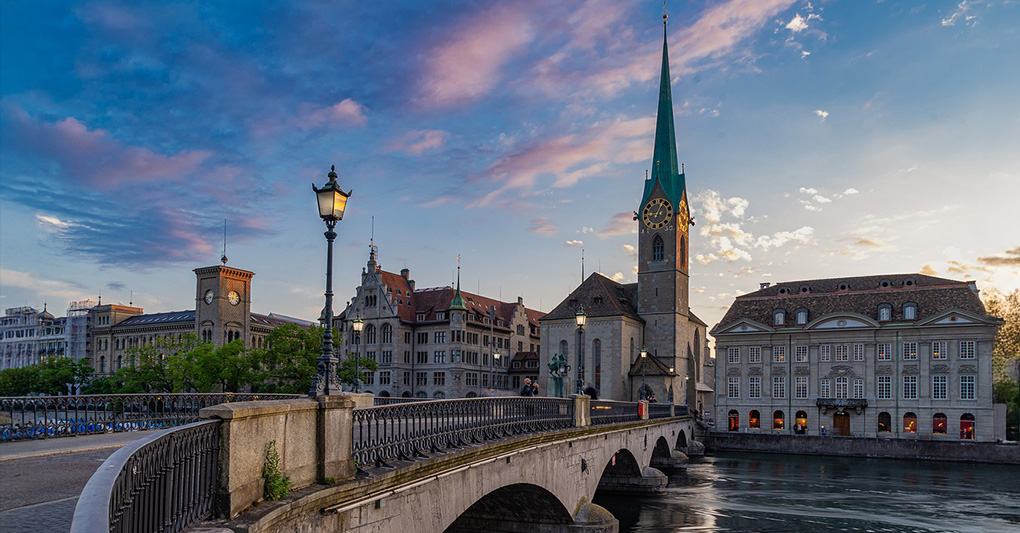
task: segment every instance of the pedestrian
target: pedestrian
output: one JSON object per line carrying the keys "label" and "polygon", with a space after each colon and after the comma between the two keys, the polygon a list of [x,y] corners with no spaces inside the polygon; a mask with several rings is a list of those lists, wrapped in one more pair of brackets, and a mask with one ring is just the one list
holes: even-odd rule
{"label": "pedestrian", "polygon": [[530,378],[526,378],[523,386],[521,390],[520,395],[526,397],[532,397],[537,395],[538,391],[538,387],[533,385]]}
{"label": "pedestrian", "polygon": [[590,382],[583,391],[584,394],[590,397],[591,400],[597,400],[597,392]]}

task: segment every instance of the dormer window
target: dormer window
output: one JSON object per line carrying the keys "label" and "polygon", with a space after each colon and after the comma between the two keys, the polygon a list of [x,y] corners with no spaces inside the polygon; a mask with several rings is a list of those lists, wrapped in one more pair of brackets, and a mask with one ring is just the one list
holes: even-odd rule
{"label": "dormer window", "polygon": [[773,321],[774,325],[779,326],[785,324],[785,310],[775,310],[773,314]]}
{"label": "dormer window", "polygon": [[783,287],[781,287],[780,289],[779,287],[778,293],[784,295],[788,293],[789,292],[787,288]]}
{"label": "dormer window", "polygon": [[890,288],[891,286],[891,282],[886,279],[882,279],[879,284],[880,288]]}
{"label": "dormer window", "polygon": [[810,293],[810,287],[806,285],[804,285],[800,287],[800,292],[803,293]]}
{"label": "dormer window", "polygon": [[903,305],[903,316],[904,320],[915,320],[917,316],[917,303],[907,303]]}
{"label": "dormer window", "polygon": [[796,323],[800,325],[806,324],[808,320],[808,309],[798,309],[795,314]]}
{"label": "dormer window", "polygon": [[914,279],[910,278],[907,278],[904,282],[904,286],[911,287],[915,285],[915,283]]}
{"label": "dormer window", "polygon": [[881,322],[889,321],[892,319],[891,314],[891,305],[887,304],[883,304],[878,307],[878,320]]}
{"label": "dormer window", "polygon": [[849,286],[847,283],[843,282],[838,285],[838,289],[841,291],[845,291],[849,290]]}

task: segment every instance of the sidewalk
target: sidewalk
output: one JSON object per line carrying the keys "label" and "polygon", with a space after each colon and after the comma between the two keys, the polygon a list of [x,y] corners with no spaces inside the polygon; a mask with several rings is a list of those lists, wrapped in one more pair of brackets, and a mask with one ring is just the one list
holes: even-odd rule
{"label": "sidewalk", "polygon": [[20,441],[0,443],[0,462],[19,459],[43,457],[48,456],[119,448],[129,443],[154,433],[160,430],[123,432],[107,434]]}

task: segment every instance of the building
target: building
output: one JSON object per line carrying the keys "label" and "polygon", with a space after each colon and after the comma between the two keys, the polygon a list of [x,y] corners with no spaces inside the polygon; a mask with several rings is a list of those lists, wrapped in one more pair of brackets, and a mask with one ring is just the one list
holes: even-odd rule
{"label": "building", "polygon": [[[381,396],[432,398],[455,398],[510,394],[514,387],[508,371],[511,361],[520,361],[526,355],[540,351],[539,320],[544,314],[524,306],[522,297],[513,302],[504,302],[460,290],[459,272],[457,286],[418,289],[407,268],[397,274],[382,270],[376,259],[377,249],[373,245],[355,296],[333,323],[344,335],[339,347],[343,358],[356,354],[374,359],[380,365],[377,371],[363,374],[362,390]],[[362,320],[363,330],[359,336],[352,327],[355,319]]]}
{"label": "building", "polygon": [[16,368],[38,364],[46,357],[63,357],[66,345],[64,334],[66,319],[55,317],[44,308],[42,312],[32,307],[24,306],[6,309],[4,315],[0,320],[0,369]]}
{"label": "building", "polygon": [[196,309],[190,310],[144,314],[142,308],[117,304],[96,305],[89,310],[88,354],[98,375],[112,374],[130,362],[130,350],[154,344],[161,339],[178,340],[188,334],[193,334],[201,341],[220,346],[239,339],[248,348],[262,348],[265,337],[275,328],[292,322],[307,326],[308,322],[251,312],[251,282],[254,272],[223,265],[195,269],[196,279]]}
{"label": "building", "polygon": [[[689,305],[689,225],[693,224],[686,188],[686,177],[677,157],[667,47],[664,33],[659,95],[651,174],[644,179],[643,192],[635,218],[638,229],[638,283],[620,284],[595,272],[541,320],[543,347],[540,367],[545,368],[554,354],[564,354],[570,366],[564,389],[569,393],[577,388],[579,346],[583,346],[584,373],[581,379],[595,388],[600,398],[632,401],[653,396],[658,400],[700,408],[711,407],[714,374],[706,340],[706,324],[691,311]],[[582,336],[578,334],[574,318],[581,309],[587,317]],[[555,379],[547,373],[546,390],[551,390]]]}
{"label": "building", "polygon": [[1000,320],[986,314],[975,284],[917,274],[838,278],[765,284],[757,291],[736,298],[723,319],[711,331],[716,340],[718,395],[716,399],[717,427],[731,431],[796,434],[824,434],[860,437],[994,440],[997,427],[1006,421],[996,421],[992,401],[992,347]]}

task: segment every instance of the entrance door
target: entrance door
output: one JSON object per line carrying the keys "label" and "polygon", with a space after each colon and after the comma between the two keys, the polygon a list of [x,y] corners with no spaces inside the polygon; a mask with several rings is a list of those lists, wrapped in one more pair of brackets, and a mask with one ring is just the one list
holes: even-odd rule
{"label": "entrance door", "polygon": [[833,421],[833,435],[850,436],[850,418],[848,414],[844,412],[838,412],[834,414]]}

